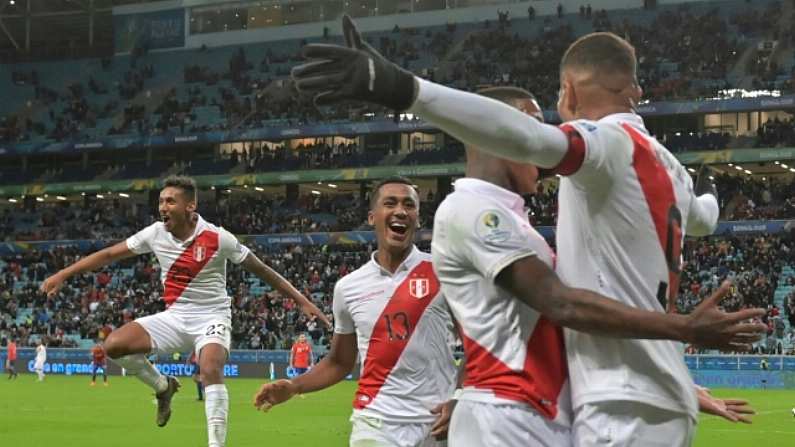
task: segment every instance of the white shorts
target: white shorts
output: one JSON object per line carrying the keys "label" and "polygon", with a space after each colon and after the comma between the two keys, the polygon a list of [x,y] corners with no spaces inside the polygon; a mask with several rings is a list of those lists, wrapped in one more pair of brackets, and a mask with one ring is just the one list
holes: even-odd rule
{"label": "white shorts", "polygon": [[450,447],[568,447],[572,446],[571,433],[569,428],[547,419],[529,407],[522,405],[496,404],[466,400],[459,400],[453,412],[450,429],[449,441]]}
{"label": "white shorts", "polygon": [[136,319],[135,322],[139,324],[146,330],[150,337],[153,351],[159,354],[170,354],[176,352],[184,353],[193,350],[198,357],[202,348],[209,343],[216,343],[221,345],[229,352],[231,345],[231,322],[227,315],[218,313],[214,314],[192,314],[178,313],[167,310],[156,314]]}
{"label": "white shorts", "polygon": [[687,447],[691,445],[695,430],[695,423],[687,414],[675,412],[638,402],[620,401],[611,401],[584,405],[575,411],[575,419],[572,430],[576,446],[633,447]]}
{"label": "white shorts", "polygon": [[447,445],[446,441],[436,441],[430,434],[433,423],[402,423],[387,421],[374,417],[354,413],[351,417],[352,429],[349,447],[443,447]]}
{"label": "white shorts", "polygon": [[44,366],[45,360],[36,360],[34,364],[34,370],[43,370],[44,368]]}

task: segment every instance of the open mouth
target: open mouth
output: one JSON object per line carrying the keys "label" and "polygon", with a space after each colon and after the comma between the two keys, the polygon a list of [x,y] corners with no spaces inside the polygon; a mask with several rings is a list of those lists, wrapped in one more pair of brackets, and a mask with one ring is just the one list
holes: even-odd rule
{"label": "open mouth", "polygon": [[170,217],[166,215],[161,215],[161,220],[164,224],[168,224],[170,220]]}
{"label": "open mouth", "polygon": [[405,235],[409,227],[405,224],[397,222],[391,222],[388,227],[394,233],[401,235]]}

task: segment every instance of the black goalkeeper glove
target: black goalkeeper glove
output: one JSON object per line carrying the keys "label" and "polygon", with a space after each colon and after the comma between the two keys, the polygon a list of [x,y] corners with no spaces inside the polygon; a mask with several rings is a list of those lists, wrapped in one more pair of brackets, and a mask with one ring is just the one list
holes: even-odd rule
{"label": "black goalkeeper glove", "polygon": [[702,165],[698,172],[696,180],[694,186],[694,191],[697,196],[700,196],[704,194],[710,194],[714,196],[717,201],[718,199],[718,195],[716,187],[712,180],[710,179],[711,171],[706,165]]}
{"label": "black goalkeeper glove", "polygon": [[299,91],[312,94],[316,105],[326,105],[345,100],[355,100],[369,102],[399,111],[407,110],[414,102],[416,89],[414,75],[386,59],[362,39],[351,18],[345,14],[342,25],[347,47],[327,44],[309,44],[304,47],[302,53],[309,61],[292,69],[291,75]]}

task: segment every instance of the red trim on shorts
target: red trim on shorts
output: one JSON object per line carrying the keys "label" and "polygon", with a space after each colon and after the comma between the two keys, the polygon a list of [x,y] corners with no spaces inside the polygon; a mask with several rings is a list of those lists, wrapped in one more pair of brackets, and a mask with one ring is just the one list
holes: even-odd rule
{"label": "red trim on shorts", "polygon": [[523,370],[514,370],[474,340],[462,334],[466,360],[466,378],[463,386],[490,390],[498,397],[529,404],[545,417],[554,420],[558,414],[558,400],[568,376],[568,370],[562,329],[541,315],[537,322],[532,335],[527,342]]}
{"label": "red trim on shorts", "polygon": [[[357,409],[364,409],[373,402],[408,345],[420,319],[427,307],[440,291],[440,284],[429,261],[423,261],[418,264],[398,287],[375,323],[371,334],[366,356],[353,405]],[[418,281],[427,281],[427,289],[418,286]],[[422,298],[417,298],[411,294],[422,295]]]}
{"label": "red trim on shorts", "polygon": [[[628,124],[621,124],[632,139],[634,144],[633,159],[633,166],[651,214],[662,252],[668,266],[668,310],[675,309],[675,300],[679,287],[679,264],[681,256],[682,236],[681,222],[671,219],[672,208],[676,208],[676,200],[673,185],[667,171],[658,160],[647,138]],[[673,240],[668,240],[669,234]],[[672,262],[675,268],[670,268]]]}
{"label": "red trim on shorts", "polygon": [[562,160],[553,168],[546,170],[541,170],[545,175],[556,174],[567,176],[571,175],[577,172],[583,164],[585,157],[586,147],[585,142],[578,130],[569,124],[564,124],[558,127],[566,134],[568,142],[568,149]]}
{"label": "red trim on shorts", "polygon": [[193,242],[189,245],[172,265],[167,274],[165,279],[163,297],[167,307],[171,306],[180,296],[190,283],[201,271],[212,258],[219,247],[219,234],[211,231],[205,230],[196,237]]}

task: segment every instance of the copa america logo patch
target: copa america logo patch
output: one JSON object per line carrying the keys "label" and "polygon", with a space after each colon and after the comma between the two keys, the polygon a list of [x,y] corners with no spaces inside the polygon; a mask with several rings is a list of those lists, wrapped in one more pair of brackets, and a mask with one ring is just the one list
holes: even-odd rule
{"label": "copa america logo patch", "polygon": [[194,247],[194,259],[198,262],[202,262],[205,258],[206,252],[206,248],[203,246],[199,245]]}
{"label": "copa america logo patch", "polygon": [[430,292],[430,283],[429,279],[425,278],[420,278],[416,279],[410,279],[409,284],[409,292],[411,296],[417,299],[421,299],[426,297]]}
{"label": "copa america logo patch", "polygon": [[489,210],[480,214],[476,221],[475,232],[481,240],[489,244],[499,244],[508,240],[511,236],[513,232],[513,224],[509,217],[496,210]]}

